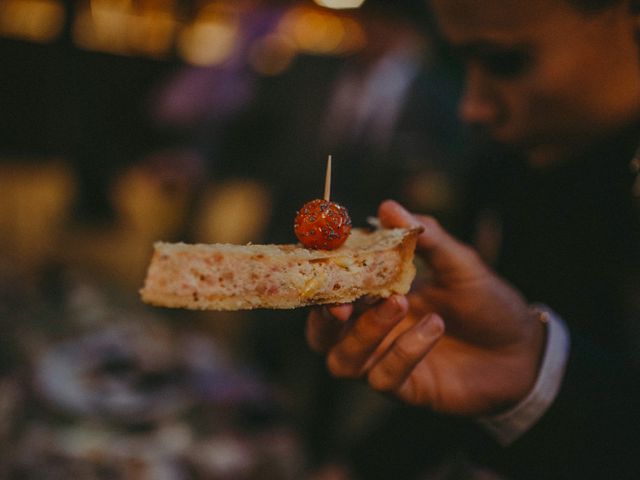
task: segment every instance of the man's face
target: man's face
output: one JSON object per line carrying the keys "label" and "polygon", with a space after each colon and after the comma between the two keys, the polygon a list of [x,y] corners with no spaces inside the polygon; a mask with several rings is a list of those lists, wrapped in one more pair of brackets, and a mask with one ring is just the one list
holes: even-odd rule
{"label": "man's face", "polygon": [[445,37],[460,55],[466,67],[466,86],[460,107],[461,117],[467,122],[485,127],[491,137],[500,142],[523,150],[534,163],[546,164],[579,151],[626,124],[640,118],[640,66],[638,46],[634,38],[638,23],[624,2],[603,12],[586,15],[562,0],[431,0],[440,27]]}

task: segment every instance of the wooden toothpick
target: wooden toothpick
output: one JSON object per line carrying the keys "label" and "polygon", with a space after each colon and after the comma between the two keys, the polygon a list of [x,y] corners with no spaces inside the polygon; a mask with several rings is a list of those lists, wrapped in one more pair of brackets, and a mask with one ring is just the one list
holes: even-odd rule
{"label": "wooden toothpick", "polygon": [[330,201],[331,176],[332,155],[328,156],[326,171],[325,183],[324,196],[324,200],[326,201]]}

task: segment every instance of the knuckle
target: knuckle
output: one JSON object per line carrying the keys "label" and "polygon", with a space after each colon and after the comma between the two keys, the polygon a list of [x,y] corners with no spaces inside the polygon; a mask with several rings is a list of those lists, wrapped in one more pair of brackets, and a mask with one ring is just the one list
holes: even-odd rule
{"label": "knuckle", "polygon": [[395,383],[393,380],[393,374],[389,370],[387,366],[383,364],[379,364],[370,371],[368,375],[367,380],[370,386],[375,390],[383,392],[387,392],[392,391],[395,387]]}
{"label": "knuckle", "polygon": [[463,245],[462,253],[466,256],[467,263],[479,264],[483,264],[484,260],[478,251],[471,247],[467,245]]}
{"label": "knuckle", "polygon": [[414,339],[407,336],[403,336],[396,340],[396,341],[391,352],[395,357],[397,362],[406,365],[414,363],[421,351],[421,347]]}
{"label": "knuckle", "polygon": [[423,215],[418,216],[420,222],[425,229],[433,231],[437,231],[441,229],[441,228],[440,224],[438,220],[431,216]]}
{"label": "knuckle", "polygon": [[361,324],[355,326],[350,333],[351,338],[353,343],[360,347],[369,348],[375,341],[377,337],[375,333],[372,328],[366,328]]}

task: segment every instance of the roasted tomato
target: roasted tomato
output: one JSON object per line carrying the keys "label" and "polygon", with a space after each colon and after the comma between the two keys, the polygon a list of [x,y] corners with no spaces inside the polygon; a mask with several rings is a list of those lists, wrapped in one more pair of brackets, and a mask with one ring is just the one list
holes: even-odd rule
{"label": "roasted tomato", "polygon": [[337,203],[322,199],[316,199],[305,204],[297,213],[294,224],[294,230],[297,237],[306,248],[331,250],[337,248],[343,244],[350,234],[352,223],[349,215],[346,209]]}

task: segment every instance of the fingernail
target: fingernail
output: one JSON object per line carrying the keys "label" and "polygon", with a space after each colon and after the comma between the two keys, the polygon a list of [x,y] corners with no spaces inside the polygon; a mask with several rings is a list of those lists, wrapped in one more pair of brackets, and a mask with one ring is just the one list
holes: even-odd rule
{"label": "fingernail", "polygon": [[399,300],[397,296],[392,296],[387,299],[381,306],[381,313],[390,316],[394,316],[401,312],[401,306]]}
{"label": "fingernail", "polygon": [[400,203],[395,201],[391,201],[393,202],[392,204],[395,209],[400,213],[407,217],[409,217],[413,218],[413,216],[410,211],[406,208]]}
{"label": "fingernail", "polygon": [[430,314],[423,318],[418,326],[418,333],[426,339],[431,339],[435,337],[439,337],[444,331],[444,324],[441,318],[434,314]]}
{"label": "fingernail", "polygon": [[407,228],[411,228],[418,227],[422,226],[419,220],[410,212],[405,209],[402,206],[398,205],[399,209],[402,216],[407,225]]}
{"label": "fingernail", "polygon": [[335,320],[335,317],[331,314],[326,306],[322,306],[320,309],[320,313],[322,318],[327,321],[330,321]]}

